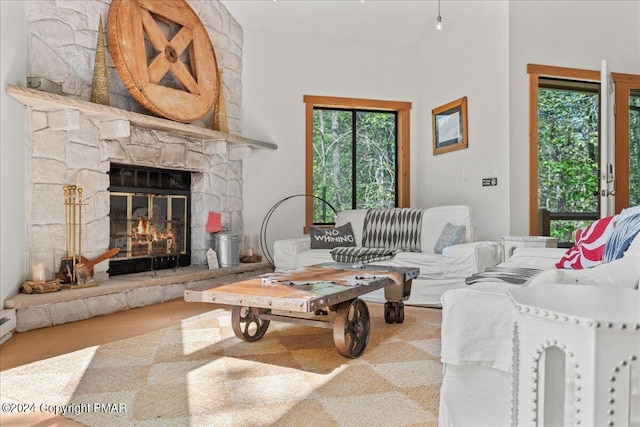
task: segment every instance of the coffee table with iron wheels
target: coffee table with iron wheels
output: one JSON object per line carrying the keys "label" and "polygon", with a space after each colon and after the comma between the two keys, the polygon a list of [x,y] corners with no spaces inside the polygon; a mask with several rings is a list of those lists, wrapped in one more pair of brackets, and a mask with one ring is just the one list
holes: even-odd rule
{"label": "coffee table with iron wheels", "polygon": [[[251,342],[256,341],[264,336],[271,320],[333,329],[334,343],[339,354],[345,357],[356,358],[363,353],[369,341],[370,327],[370,318],[367,304],[357,297],[385,287],[385,322],[390,323],[402,323],[404,319],[404,301],[409,297],[412,280],[420,273],[418,268],[388,267],[371,265],[361,266],[332,263],[296,269],[294,280],[281,282],[263,281],[262,277],[226,284],[221,284],[205,290],[187,290],[184,294],[184,301],[214,303],[232,306],[232,326],[236,337]],[[356,278],[360,284],[352,285],[338,284],[343,282],[342,278]]]}

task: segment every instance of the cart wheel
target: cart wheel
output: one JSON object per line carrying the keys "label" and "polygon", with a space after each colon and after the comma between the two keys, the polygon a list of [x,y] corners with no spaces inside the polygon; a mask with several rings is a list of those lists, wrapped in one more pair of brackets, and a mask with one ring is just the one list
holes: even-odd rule
{"label": "cart wheel", "polygon": [[250,342],[256,341],[263,337],[268,328],[270,321],[258,318],[258,310],[250,307],[233,306],[232,313],[232,327],[234,332],[237,337]]}
{"label": "cart wheel", "polygon": [[400,304],[396,305],[396,323],[403,323],[404,319],[404,304],[402,303],[398,303]]}
{"label": "cart wheel", "polygon": [[384,318],[386,323],[389,324],[393,323],[396,319],[396,315],[395,308],[390,302],[385,302],[384,307]]}
{"label": "cart wheel", "polygon": [[361,299],[356,299],[341,303],[338,307],[333,329],[334,341],[338,353],[345,357],[356,358],[360,356],[364,351],[369,341],[370,325],[369,311],[365,303]]}

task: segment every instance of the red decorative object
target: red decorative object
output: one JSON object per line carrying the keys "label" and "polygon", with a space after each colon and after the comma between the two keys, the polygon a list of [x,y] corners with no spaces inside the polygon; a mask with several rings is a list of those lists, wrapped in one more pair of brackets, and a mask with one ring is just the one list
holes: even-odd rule
{"label": "red decorative object", "polygon": [[208,215],[208,219],[207,221],[206,228],[209,233],[214,233],[218,232],[222,230],[221,221],[221,214],[217,212],[210,211]]}
{"label": "red decorative object", "polygon": [[574,246],[570,248],[555,266],[560,269],[580,269],[592,267],[601,263],[603,258],[605,244],[614,227],[614,216],[610,216],[601,219],[584,228],[579,229],[576,234],[576,242]]}

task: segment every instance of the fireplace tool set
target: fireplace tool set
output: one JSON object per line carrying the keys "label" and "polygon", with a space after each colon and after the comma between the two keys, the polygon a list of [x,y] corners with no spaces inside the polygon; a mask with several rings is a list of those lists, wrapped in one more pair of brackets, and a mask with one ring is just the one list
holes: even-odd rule
{"label": "fireplace tool set", "polygon": [[82,287],[98,285],[92,282],[94,271],[93,267],[98,263],[103,261],[115,255],[119,252],[119,248],[112,249],[99,256],[93,260],[89,260],[82,255],[82,204],[83,189],[74,185],[67,185],[63,187],[65,212],[66,232],[66,255],[62,257],[59,271],[57,277],[62,283],[74,286],[82,285]]}

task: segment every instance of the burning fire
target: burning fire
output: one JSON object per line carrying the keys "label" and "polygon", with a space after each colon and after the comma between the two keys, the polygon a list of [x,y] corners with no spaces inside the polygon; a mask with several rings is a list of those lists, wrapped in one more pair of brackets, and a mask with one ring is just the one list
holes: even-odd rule
{"label": "burning fire", "polygon": [[136,224],[132,230],[133,238],[137,241],[134,243],[142,245],[147,244],[150,242],[157,242],[166,241],[169,243],[172,252],[177,252],[177,240],[173,231],[169,230],[158,232],[153,224],[150,222],[152,221],[139,216]]}

